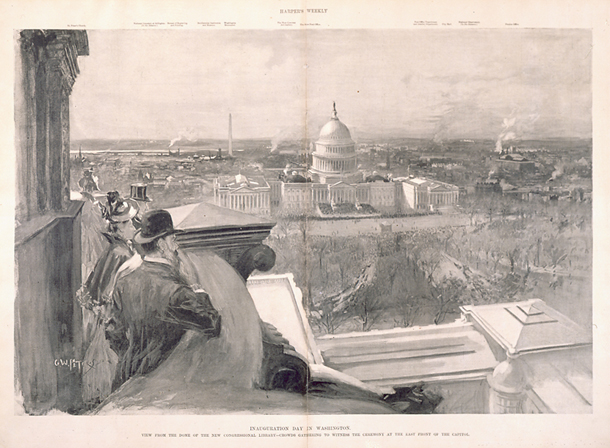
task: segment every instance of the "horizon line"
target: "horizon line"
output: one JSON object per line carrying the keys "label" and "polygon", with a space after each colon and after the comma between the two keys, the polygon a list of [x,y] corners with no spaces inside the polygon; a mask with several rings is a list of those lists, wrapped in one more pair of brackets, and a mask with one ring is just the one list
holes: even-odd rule
{"label": "horizon line", "polygon": [[[112,138],[96,137],[90,138],[72,138],[71,142],[94,140],[114,141],[129,140],[173,141],[173,138],[145,137],[116,137]],[[593,140],[592,136],[585,137],[577,136],[560,136],[556,137],[531,137],[516,139],[512,140],[516,143],[532,140]],[[404,139],[435,140],[435,136],[365,136],[358,139],[371,139],[375,138],[384,140],[391,139]],[[450,141],[496,141],[498,138],[484,137],[451,137],[437,140],[439,143]],[[202,140],[227,141],[227,138],[217,137],[199,137],[192,140],[185,140],[189,143],[193,143]],[[272,141],[276,137],[245,137],[237,138],[233,137],[233,141],[248,140],[259,140]],[[282,142],[289,141],[312,140],[308,136],[301,138],[288,138],[282,139]],[[502,143],[508,144],[508,140]]]}

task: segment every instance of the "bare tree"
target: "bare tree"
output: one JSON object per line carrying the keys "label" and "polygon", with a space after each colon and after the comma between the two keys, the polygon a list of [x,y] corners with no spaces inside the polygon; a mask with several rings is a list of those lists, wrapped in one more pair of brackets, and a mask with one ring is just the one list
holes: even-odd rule
{"label": "bare tree", "polygon": [[462,280],[452,277],[447,277],[438,283],[433,281],[432,280],[430,290],[435,306],[435,315],[433,320],[434,324],[438,324],[442,323],[448,313],[455,311],[457,307],[463,300],[466,286]]}
{"label": "bare tree", "polygon": [[364,314],[367,325],[371,322],[370,315],[374,308],[374,300],[361,293],[363,289],[368,289],[372,283],[375,276],[375,265],[369,265],[364,268],[356,280],[347,288],[336,294],[326,297],[322,296],[319,300],[313,301],[310,312],[315,324],[320,328],[329,333],[334,333],[341,324],[355,315],[360,316]]}
{"label": "bare tree", "polygon": [[408,327],[413,325],[415,321],[421,314],[425,299],[418,295],[410,294],[395,300],[395,306],[396,312],[399,318],[394,320],[396,324],[402,327]]}
{"label": "bare tree", "polygon": [[475,216],[479,213],[480,207],[480,203],[478,198],[474,195],[466,195],[460,202],[462,209],[468,216],[470,221],[470,225],[473,226],[475,223]]}
{"label": "bare tree", "polygon": [[372,327],[380,318],[384,309],[378,289],[374,286],[363,288],[363,289],[357,293],[352,305],[356,313],[355,319],[361,326],[361,331],[369,331]]}
{"label": "bare tree", "polygon": [[319,301],[314,301],[310,313],[312,323],[318,327],[323,333],[330,334],[334,334],[339,327],[346,321],[348,320],[349,316],[346,309],[337,309],[335,301],[328,299],[323,299]]}
{"label": "bare tree", "polygon": [[485,199],[482,205],[483,209],[487,216],[490,224],[492,223],[494,214],[498,211],[498,199],[497,194],[489,194]]}

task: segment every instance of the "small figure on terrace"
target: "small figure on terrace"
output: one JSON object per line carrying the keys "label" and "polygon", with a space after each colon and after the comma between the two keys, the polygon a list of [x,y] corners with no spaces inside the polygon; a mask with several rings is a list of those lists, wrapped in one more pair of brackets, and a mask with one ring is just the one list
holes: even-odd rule
{"label": "small figure on terrace", "polygon": [[98,177],[93,175],[93,169],[90,168],[83,171],[83,176],[78,182],[78,184],[84,192],[91,193],[95,191],[99,191]]}

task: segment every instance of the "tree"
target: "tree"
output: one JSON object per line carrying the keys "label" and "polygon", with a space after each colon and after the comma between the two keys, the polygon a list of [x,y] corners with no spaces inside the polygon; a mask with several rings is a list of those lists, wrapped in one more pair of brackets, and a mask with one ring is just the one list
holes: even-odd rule
{"label": "tree", "polygon": [[375,308],[373,297],[366,294],[362,294],[360,290],[367,289],[370,287],[375,276],[375,266],[372,264],[364,268],[354,282],[347,288],[336,294],[328,296],[322,295],[311,304],[310,314],[313,319],[315,325],[319,328],[328,333],[334,333],[341,324],[355,316],[363,316],[367,326],[372,320],[368,318]]}
{"label": "tree", "polygon": [[434,324],[438,324],[442,323],[448,313],[454,312],[459,304],[462,303],[466,290],[466,286],[463,281],[454,277],[446,277],[440,282],[431,281],[430,286],[430,290],[435,307],[435,315],[433,320]]}
{"label": "tree", "polygon": [[270,234],[279,239],[285,238],[289,235],[292,222],[290,220],[280,217],[277,221],[276,225],[273,228]]}
{"label": "tree", "polygon": [[483,209],[487,216],[490,224],[492,223],[494,214],[497,212],[498,206],[498,194],[489,194],[485,199],[482,205]]}
{"label": "tree", "polygon": [[409,294],[408,295],[395,299],[395,308],[398,319],[394,319],[395,323],[402,327],[408,327],[412,326],[417,318],[421,314],[423,306],[425,302],[425,298],[419,295]]}
{"label": "tree", "polygon": [[467,195],[462,199],[460,200],[460,204],[463,210],[468,216],[470,220],[470,224],[472,227],[475,223],[475,216],[479,213],[480,207],[480,202],[478,198],[474,195]]}
{"label": "tree", "polygon": [[355,319],[361,326],[361,331],[369,331],[372,327],[380,318],[384,310],[378,286],[369,286],[356,293],[352,306],[356,314]]}
{"label": "tree", "polygon": [[337,308],[336,304],[332,299],[322,298],[319,300],[313,300],[310,312],[311,321],[318,329],[327,334],[334,334],[341,325],[349,319],[349,315],[346,309],[342,308]]}
{"label": "tree", "polygon": [[499,205],[500,212],[501,214],[503,219],[505,219],[513,213],[513,206],[511,198],[510,198],[503,196],[500,198]]}

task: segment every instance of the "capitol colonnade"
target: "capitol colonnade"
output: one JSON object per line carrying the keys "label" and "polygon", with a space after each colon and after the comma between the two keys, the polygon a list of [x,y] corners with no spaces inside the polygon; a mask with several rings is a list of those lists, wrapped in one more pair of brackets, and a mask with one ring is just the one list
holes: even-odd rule
{"label": "capitol colonnade", "polygon": [[325,158],[324,155],[316,154],[313,161],[313,168],[318,171],[321,171],[331,173],[352,173],[356,170],[357,166],[357,161],[355,154],[346,159],[342,159],[336,160],[333,158]]}

